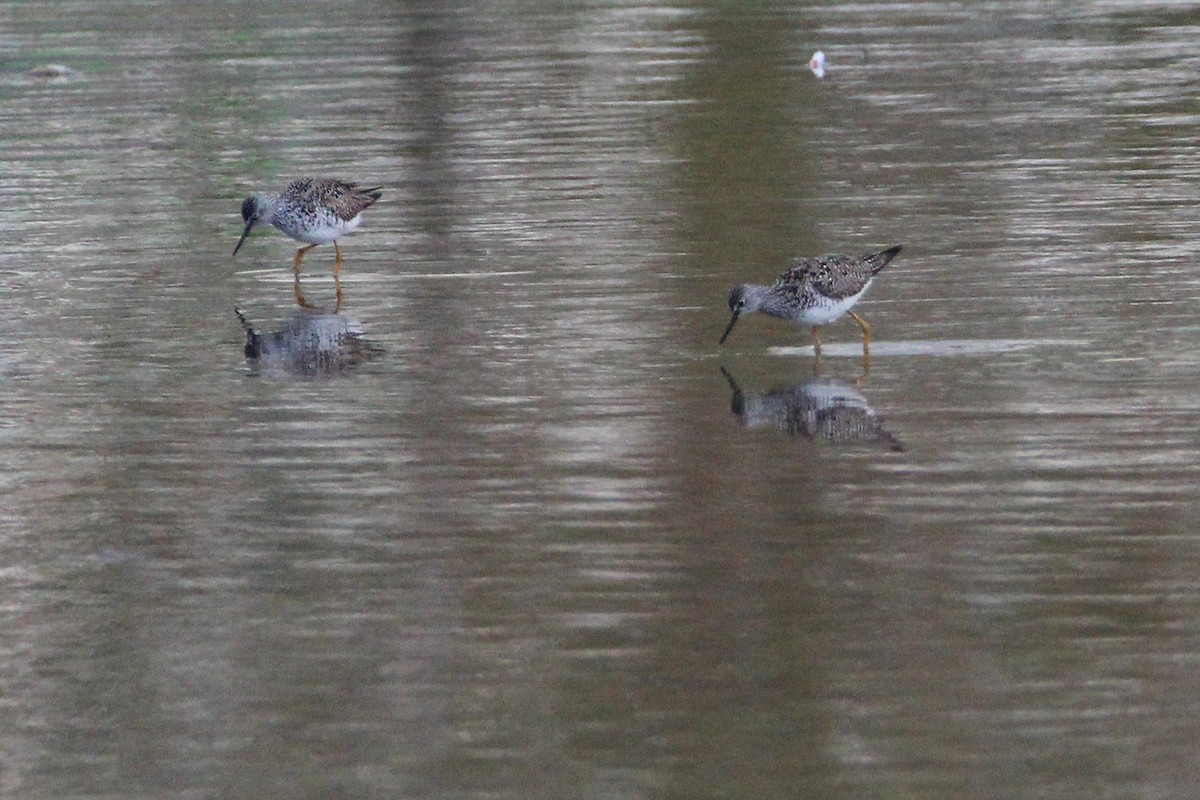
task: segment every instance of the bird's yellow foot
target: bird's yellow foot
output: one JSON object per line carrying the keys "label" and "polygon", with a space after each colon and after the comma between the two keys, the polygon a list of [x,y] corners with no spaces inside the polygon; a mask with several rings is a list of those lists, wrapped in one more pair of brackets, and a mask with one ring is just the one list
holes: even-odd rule
{"label": "bird's yellow foot", "polygon": [[299,278],[299,273],[297,272],[295,276],[294,285],[294,293],[296,301],[300,307],[307,309],[312,309],[313,305],[306,300],[303,294]]}

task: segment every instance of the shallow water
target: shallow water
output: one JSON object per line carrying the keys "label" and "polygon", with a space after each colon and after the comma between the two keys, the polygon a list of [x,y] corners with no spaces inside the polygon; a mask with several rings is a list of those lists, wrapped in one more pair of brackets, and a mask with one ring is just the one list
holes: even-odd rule
{"label": "shallow water", "polygon": [[[5,587],[0,646],[0,794],[16,797],[892,797],[1194,797],[1200,638],[1197,284],[1191,259],[1199,196],[1197,22],[1176,4],[1115,1],[1091,4],[914,2],[740,7],[618,4],[357,4],[131,4],[3,5],[0,283],[9,302],[0,324],[0,568]],[[386,193],[344,245],[342,326],[324,316],[312,358],[249,363],[237,310],[263,335],[299,325],[288,238],[257,232],[233,259],[242,197],[310,173],[381,183]],[[865,251],[905,245],[858,308],[875,329],[868,370],[852,320],[826,327],[818,375],[807,331],[752,316],[719,348],[731,283],[770,281],[794,255]],[[307,254],[301,292],[324,312],[335,304],[331,247]],[[815,49],[828,56],[823,81],[806,67]],[[65,64],[74,74],[27,74],[42,64]]]}

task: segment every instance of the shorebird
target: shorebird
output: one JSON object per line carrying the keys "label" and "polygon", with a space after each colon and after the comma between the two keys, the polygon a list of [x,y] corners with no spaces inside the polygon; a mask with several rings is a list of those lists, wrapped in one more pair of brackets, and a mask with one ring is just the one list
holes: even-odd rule
{"label": "shorebird", "polygon": [[749,313],[758,312],[811,327],[816,354],[820,354],[820,327],[835,321],[847,313],[857,321],[863,332],[864,356],[868,355],[872,329],[863,318],[851,310],[863,296],[877,273],[884,269],[901,249],[899,245],[882,251],[857,257],[829,255],[808,259],[799,259],[771,285],[739,284],[732,289],[728,302],[733,316],[718,344],[723,344],[738,320]]}
{"label": "shorebird", "polygon": [[297,250],[294,260],[294,272],[299,276],[303,254],[319,245],[333,243],[336,252],[334,277],[339,275],[344,256],[336,241],[354,231],[361,222],[361,213],[381,197],[380,187],[360,188],[358,184],[339,180],[306,178],[293,181],[280,193],[262,193],[247,197],[242,205],[241,214],[246,226],[234,250],[235,256],[255,225],[270,224],[293,239],[307,244]]}

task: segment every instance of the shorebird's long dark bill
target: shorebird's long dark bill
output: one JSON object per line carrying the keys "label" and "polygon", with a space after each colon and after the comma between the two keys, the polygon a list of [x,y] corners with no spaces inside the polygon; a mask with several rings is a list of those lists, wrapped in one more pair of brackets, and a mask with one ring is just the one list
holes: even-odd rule
{"label": "shorebird's long dark bill", "polygon": [[243,233],[232,254],[236,256],[236,254],[250,233],[254,223],[248,223],[245,228]]}
{"label": "shorebird's long dark bill", "polygon": [[734,314],[732,317],[730,322],[724,333],[718,343],[719,345],[723,344],[735,325],[739,318],[738,314]]}

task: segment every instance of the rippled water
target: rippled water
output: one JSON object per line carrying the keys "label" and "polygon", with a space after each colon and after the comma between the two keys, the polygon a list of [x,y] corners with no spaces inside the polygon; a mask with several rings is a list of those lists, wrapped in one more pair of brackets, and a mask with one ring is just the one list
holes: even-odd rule
{"label": "rippled water", "polygon": [[[616,3],[73,3],[0,5],[1,281],[9,310],[0,320],[0,621],[0,795],[16,797],[1196,797],[1200,638],[1198,295],[1192,262],[1200,184],[1198,22],[1186,3],[1027,3],[924,2],[689,6]],[[876,330],[868,366],[853,321],[828,326],[818,375],[806,331],[754,316],[718,348],[731,283],[771,280],[794,255],[865,251],[898,243],[905,247],[859,308]],[[254,235],[234,259],[241,198],[311,173],[384,186],[360,231],[347,239],[337,316],[330,247],[308,253],[300,290],[318,312],[298,310],[290,267],[294,244],[275,231]],[[823,81],[806,67],[815,49],[828,57]]]}

